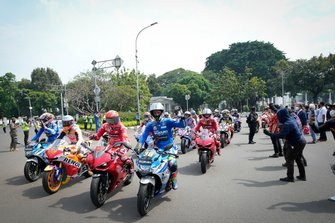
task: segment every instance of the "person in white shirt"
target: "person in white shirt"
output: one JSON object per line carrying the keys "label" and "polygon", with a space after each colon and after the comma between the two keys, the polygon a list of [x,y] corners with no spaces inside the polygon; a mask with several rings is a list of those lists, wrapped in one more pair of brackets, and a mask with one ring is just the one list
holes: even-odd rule
{"label": "person in white shirt", "polygon": [[[326,121],[327,110],[325,106],[325,103],[324,102],[320,102],[320,106],[319,111],[317,116],[317,120],[318,126],[319,126],[325,123],[327,120]],[[318,140],[319,142],[326,141],[327,141],[327,139],[326,132],[324,131],[320,131],[320,136]]]}

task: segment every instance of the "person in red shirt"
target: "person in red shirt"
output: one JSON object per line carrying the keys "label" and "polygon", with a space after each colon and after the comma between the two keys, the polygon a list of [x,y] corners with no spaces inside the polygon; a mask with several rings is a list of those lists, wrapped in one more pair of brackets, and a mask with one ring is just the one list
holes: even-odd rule
{"label": "person in red shirt", "polygon": [[[108,134],[109,141],[108,143],[111,148],[116,142],[125,142],[130,143],[130,141],[127,132],[127,128],[121,123],[119,115],[117,111],[111,110],[106,113],[106,121],[101,127],[97,133],[95,134],[90,135],[89,138],[95,140],[99,140],[102,135],[103,137],[104,133]],[[130,158],[126,154],[129,150],[124,147],[120,147],[117,151],[118,154],[123,161],[127,160]]]}
{"label": "person in red shirt", "polygon": [[[269,106],[269,107],[271,111],[271,115],[269,118],[269,132],[275,134],[279,133],[280,131],[277,115],[277,111],[280,107],[277,105],[273,105],[271,102]],[[274,154],[268,157],[274,158],[278,158],[279,156],[283,156],[283,153],[281,144],[279,139],[277,139],[271,138],[274,150]]]}
{"label": "person in red shirt", "polygon": [[214,134],[214,138],[216,146],[216,150],[219,156],[221,155],[220,146],[219,135],[218,137],[217,133],[219,130],[218,124],[216,120],[212,117],[212,112],[209,108],[205,108],[202,113],[202,117],[199,121],[197,125],[194,130],[196,132],[198,132],[201,126],[204,129],[208,129],[208,131]]}

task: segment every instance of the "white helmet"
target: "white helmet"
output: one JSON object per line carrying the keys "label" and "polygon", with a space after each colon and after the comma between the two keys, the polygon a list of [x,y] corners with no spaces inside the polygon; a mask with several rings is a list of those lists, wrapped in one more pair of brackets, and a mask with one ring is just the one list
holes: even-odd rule
{"label": "white helmet", "polygon": [[313,103],[309,104],[309,108],[313,110],[315,110],[315,104],[311,104]]}
{"label": "white helmet", "polygon": [[334,118],[335,116],[335,110],[330,110],[330,113],[329,113],[332,118]]}
{"label": "white helmet", "polygon": [[207,108],[203,109],[202,115],[207,119],[212,115],[212,113],[211,109]]}
{"label": "white helmet", "polygon": [[[163,114],[164,110],[164,106],[160,103],[154,103],[150,105],[150,114],[154,117],[156,121],[160,121],[161,115]],[[154,115],[153,111],[155,111],[158,110],[162,112],[158,115]]]}

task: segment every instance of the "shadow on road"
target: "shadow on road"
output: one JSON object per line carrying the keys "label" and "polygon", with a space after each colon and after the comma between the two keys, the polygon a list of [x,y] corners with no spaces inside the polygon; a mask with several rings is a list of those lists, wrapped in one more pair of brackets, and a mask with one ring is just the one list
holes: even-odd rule
{"label": "shadow on road", "polygon": [[266,166],[262,167],[256,167],[255,169],[259,171],[273,171],[286,170],[286,167],[278,166]]}
{"label": "shadow on road", "polygon": [[253,161],[258,161],[270,158],[268,157],[249,157],[248,160]]}
{"label": "shadow on road", "polygon": [[42,182],[40,186],[38,186],[27,189],[23,191],[22,190],[22,195],[31,199],[38,199],[48,196],[49,194],[45,192],[42,186]]}
{"label": "shadow on road", "polygon": [[178,167],[178,172],[181,174],[186,175],[190,175],[197,176],[204,175],[201,172],[200,167],[200,163],[197,161],[194,162],[189,164],[189,165],[181,167]]}
{"label": "shadow on road", "polygon": [[10,178],[6,180],[8,185],[15,185],[17,186],[22,185],[29,184],[29,183],[25,178],[23,175],[22,176],[18,176]]}
{"label": "shadow on road", "polygon": [[335,213],[335,202],[327,200],[321,200],[317,201],[312,201],[304,203],[286,202],[281,202],[277,204],[275,204],[267,208],[268,209],[270,210],[278,208],[282,209],[283,211],[294,212],[299,212],[306,211],[312,213],[331,213],[331,214]]}
{"label": "shadow on road", "polygon": [[261,182],[252,180],[242,179],[233,179],[237,181],[243,181],[238,183],[239,184],[241,184],[247,187],[267,187],[280,185],[284,185],[288,184],[286,182],[282,182],[278,180],[269,181]]}
{"label": "shadow on road", "polygon": [[90,199],[90,192],[88,191],[74,196],[68,197],[64,197],[54,204],[53,204],[48,207],[56,208],[60,208],[67,211],[72,212],[83,214],[84,213],[90,212],[96,209],[94,205],[92,203]]}

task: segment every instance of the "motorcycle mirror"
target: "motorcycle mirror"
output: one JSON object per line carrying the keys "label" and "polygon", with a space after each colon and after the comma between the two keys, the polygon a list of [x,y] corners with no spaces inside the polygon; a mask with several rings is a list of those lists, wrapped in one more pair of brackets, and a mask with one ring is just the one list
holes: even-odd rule
{"label": "motorcycle mirror", "polygon": [[173,144],[171,144],[167,145],[165,148],[164,146],[164,151],[166,151],[170,150],[173,146]]}

